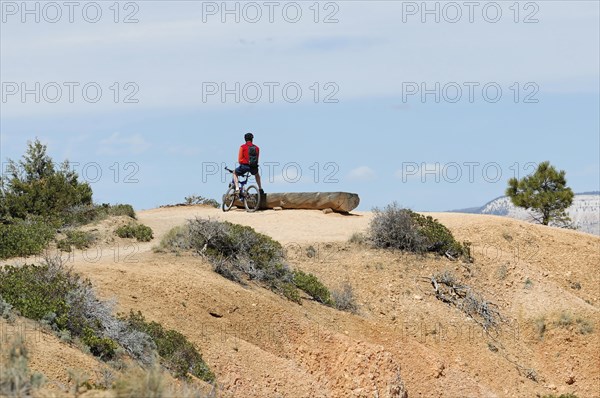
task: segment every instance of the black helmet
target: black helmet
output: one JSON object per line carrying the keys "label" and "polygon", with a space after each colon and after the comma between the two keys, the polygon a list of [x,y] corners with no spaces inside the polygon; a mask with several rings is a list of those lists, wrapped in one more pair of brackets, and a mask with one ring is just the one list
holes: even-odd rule
{"label": "black helmet", "polygon": [[244,136],[245,141],[253,141],[254,136],[253,135],[252,133],[246,133]]}

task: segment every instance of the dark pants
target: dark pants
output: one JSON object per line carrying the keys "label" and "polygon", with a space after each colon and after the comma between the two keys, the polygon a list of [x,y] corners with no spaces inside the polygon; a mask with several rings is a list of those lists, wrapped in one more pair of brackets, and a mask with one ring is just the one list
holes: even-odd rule
{"label": "dark pants", "polygon": [[248,172],[249,172],[253,175],[256,175],[258,172],[258,167],[252,167],[246,164],[240,164],[240,166],[235,169],[236,175],[241,176],[242,176]]}

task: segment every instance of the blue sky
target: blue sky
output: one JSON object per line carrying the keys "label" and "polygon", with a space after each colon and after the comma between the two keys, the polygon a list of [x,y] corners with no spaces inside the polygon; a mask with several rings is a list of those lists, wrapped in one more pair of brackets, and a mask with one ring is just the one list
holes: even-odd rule
{"label": "blue sky", "polygon": [[[56,160],[69,159],[94,189],[96,202],[129,202],[139,209],[178,202],[191,193],[218,198],[226,186],[225,176],[212,171],[224,163],[233,166],[243,133],[253,131],[260,149],[265,191],[348,191],[360,193],[363,211],[395,201],[417,210],[444,210],[476,206],[503,194],[508,178],[527,174],[536,163],[547,160],[567,172],[568,183],[576,191],[600,190],[599,11],[598,2],[519,2],[479,2],[469,23],[469,10],[459,3],[427,2],[429,9],[439,8],[439,23],[435,14],[422,13],[421,2],[351,1],[318,3],[318,16],[313,2],[278,2],[270,23],[268,8],[258,1],[254,10],[243,3],[227,2],[229,9],[240,13],[221,15],[221,2],[151,2],[121,2],[117,16],[112,2],[98,2],[102,15],[95,24],[93,6],[85,16],[75,8],[71,24],[66,7],[57,23],[55,10],[39,5],[39,24],[31,13],[23,15],[20,2],[2,2],[0,79],[2,83],[0,130],[0,158],[19,158],[29,140],[39,136]],[[231,93],[221,98],[222,83]],[[122,23],[128,14],[138,23]],[[93,103],[96,86],[103,92]],[[253,23],[258,8],[263,17]],[[293,24],[297,8],[303,13]],[[22,88],[33,90],[22,98]]]}

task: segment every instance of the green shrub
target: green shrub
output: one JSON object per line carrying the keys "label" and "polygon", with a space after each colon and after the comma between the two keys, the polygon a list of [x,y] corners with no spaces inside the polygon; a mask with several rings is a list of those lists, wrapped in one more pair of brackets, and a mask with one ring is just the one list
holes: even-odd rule
{"label": "green shrub", "polygon": [[186,197],[185,198],[185,205],[203,205],[218,208],[220,207],[220,203],[214,199],[204,198],[206,197],[195,195],[191,195]]}
{"label": "green shrub", "polygon": [[113,216],[127,216],[133,219],[137,219],[135,211],[131,205],[127,204],[115,204],[117,205],[108,206],[108,210],[107,211],[108,215]]}
{"label": "green shrub", "polygon": [[13,219],[10,224],[0,224],[0,259],[33,255],[40,254],[54,236],[56,229],[39,219],[31,219],[25,220]]}
{"label": "green shrub", "polygon": [[141,224],[128,224],[120,227],[116,229],[115,233],[121,238],[134,238],[138,241],[143,242],[147,242],[153,239],[153,232],[151,228],[145,225]]}
{"label": "green shrub", "polygon": [[127,204],[122,204],[112,205],[105,203],[104,204],[98,205],[93,204],[73,206],[65,211],[62,217],[62,225],[74,227],[101,221],[111,216],[126,216],[136,220],[136,215],[132,206]]}
{"label": "green shrub", "polygon": [[292,301],[302,303],[298,289],[303,290],[316,300],[327,305],[333,305],[329,291],[314,275],[306,274],[301,271],[293,272],[286,263],[283,248],[280,243],[268,236],[257,232],[250,227],[230,223],[197,218],[190,221],[183,227],[175,227],[161,241],[158,250],[167,251],[193,250],[208,259],[213,266],[214,271],[228,279],[241,283],[246,279],[262,283],[275,292],[282,295]]}
{"label": "green shrub", "polygon": [[20,267],[8,266],[3,267],[0,272],[0,291],[2,291],[2,297],[24,316],[36,320],[41,320],[48,314],[56,314],[55,323],[60,330],[67,327],[67,322],[69,306],[65,297],[78,286],[79,279],[63,273],[54,273],[48,265],[39,266],[33,265],[25,265]]}
{"label": "green shrub", "polygon": [[114,341],[107,337],[99,336],[96,331],[89,327],[85,327],[83,331],[82,342],[88,346],[92,354],[106,361],[114,358],[118,344]]}
{"label": "green shrub", "polygon": [[191,249],[191,244],[189,230],[186,226],[178,226],[173,228],[168,232],[164,235],[156,249],[157,251],[162,252],[172,252],[179,253],[179,252]]}
{"label": "green shrub", "polygon": [[66,238],[57,241],[57,248],[63,251],[67,252],[71,252],[72,248],[81,249],[89,248],[94,242],[96,238],[94,234],[90,232],[74,230],[70,230],[65,232]]}
{"label": "green shrub", "polygon": [[435,252],[443,255],[447,253],[454,256],[466,255],[470,257],[469,250],[455,240],[449,229],[430,216],[424,216],[411,211],[410,215],[412,219],[418,227],[418,231],[426,238],[426,250],[430,252]]}
{"label": "green shrub", "polygon": [[93,295],[90,282],[63,268],[61,264],[48,261],[43,265],[26,265],[18,267],[6,266],[0,269],[0,289],[3,299],[17,310],[22,316],[47,323],[56,331],[68,330],[72,336],[81,338],[94,354],[104,359],[113,358],[115,346],[111,340],[104,335],[102,320],[95,318],[90,312],[93,306],[95,312],[100,313],[101,307],[99,302]]}
{"label": "green shrub", "polygon": [[174,330],[165,329],[162,325],[156,322],[147,322],[141,312],[135,313],[132,310],[128,316],[121,316],[121,319],[128,323],[130,328],[140,331],[147,334],[154,340],[159,354],[164,360],[166,366],[174,373],[176,377],[187,377],[188,373],[201,379],[207,382],[213,382],[215,378],[214,374],[210,370],[195,346],[182,334]]}
{"label": "green shrub", "polygon": [[141,224],[140,224],[134,234],[136,239],[141,242],[147,242],[153,239],[153,232],[151,228],[145,225]]}
{"label": "green shrub", "polygon": [[430,216],[424,216],[407,209],[400,208],[395,202],[382,209],[374,208],[374,215],[369,228],[369,238],[374,247],[395,249],[419,253],[434,252],[441,255],[462,256],[470,260],[470,251],[468,245],[464,246],[457,242],[446,227]]}
{"label": "green shrub", "polygon": [[286,282],[288,283],[282,283],[279,288],[280,288],[281,294],[289,300],[294,302],[298,304],[301,304],[301,298],[297,287],[292,283]]}
{"label": "green shrub", "polygon": [[301,290],[309,294],[312,298],[321,303],[330,306],[334,305],[331,299],[331,295],[327,287],[320,282],[317,277],[311,274],[307,274],[300,270],[296,270],[294,273],[294,277],[293,281],[296,286]]}
{"label": "green shrub", "polygon": [[217,272],[230,279],[240,281],[243,276],[253,280],[271,283],[275,288],[278,281],[291,282],[292,276],[287,266],[284,262],[283,249],[280,243],[265,235],[256,232],[251,227],[234,224],[227,222],[222,222],[200,219],[189,221],[187,226],[190,239],[190,245],[192,249],[211,260]]}
{"label": "green shrub", "polygon": [[73,206],[65,210],[62,216],[62,227],[75,227],[92,223],[105,217],[106,211],[102,205],[85,204],[87,205],[79,205]]}

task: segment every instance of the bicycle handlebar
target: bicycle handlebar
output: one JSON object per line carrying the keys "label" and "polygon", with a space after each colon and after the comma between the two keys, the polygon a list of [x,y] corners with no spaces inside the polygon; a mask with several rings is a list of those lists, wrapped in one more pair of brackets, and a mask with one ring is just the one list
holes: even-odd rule
{"label": "bicycle handlebar", "polygon": [[224,169],[229,172],[232,173],[233,173],[233,170],[232,170],[227,167],[224,168]]}

